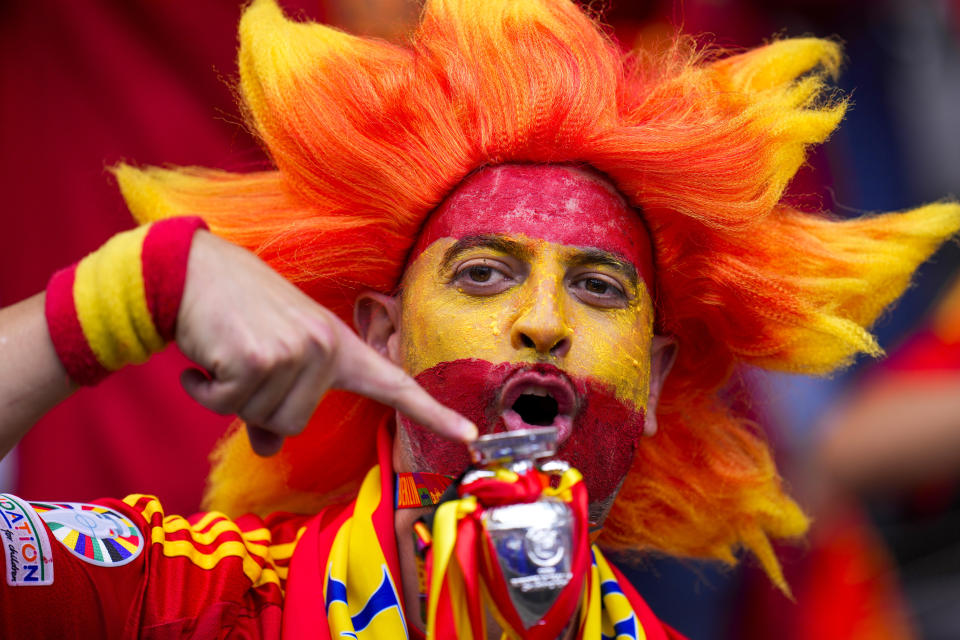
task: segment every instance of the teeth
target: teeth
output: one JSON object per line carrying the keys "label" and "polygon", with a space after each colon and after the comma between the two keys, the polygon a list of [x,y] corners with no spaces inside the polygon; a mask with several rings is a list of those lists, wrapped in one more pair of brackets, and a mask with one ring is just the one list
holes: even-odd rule
{"label": "teeth", "polygon": [[531,386],[524,390],[524,395],[531,395],[543,397],[547,397],[551,395],[546,388],[538,386]]}

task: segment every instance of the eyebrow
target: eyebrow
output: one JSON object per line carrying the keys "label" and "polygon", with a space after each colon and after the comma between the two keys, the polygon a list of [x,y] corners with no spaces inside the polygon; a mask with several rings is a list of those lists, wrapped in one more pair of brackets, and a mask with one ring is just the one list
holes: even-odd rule
{"label": "eyebrow", "polygon": [[441,267],[444,271],[449,268],[452,262],[465,252],[475,248],[487,248],[507,254],[521,260],[529,260],[532,256],[531,250],[522,244],[518,242],[497,234],[482,234],[463,237],[446,250],[441,261]]}
{"label": "eyebrow", "polygon": [[617,271],[630,280],[630,284],[634,287],[638,287],[639,277],[636,267],[631,263],[609,252],[600,249],[592,248],[579,248],[576,253],[566,260],[566,266],[570,267],[594,265],[600,265],[607,266]]}
{"label": "eyebrow", "polygon": [[[522,260],[529,261],[533,255],[532,251],[521,243],[498,234],[480,234],[466,236],[446,250],[441,261],[441,269],[446,270],[450,268],[450,264],[466,251],[476,248],[486,248],[498,251]],[[610,252],[595,248],[577,248],[577,252],[565,260],[565,267],[573,267],[593,265],[600,265],[607,266],[619,272],[628,279],[633,287],[637,287],[639,282],[638,272],[634,265]]]}

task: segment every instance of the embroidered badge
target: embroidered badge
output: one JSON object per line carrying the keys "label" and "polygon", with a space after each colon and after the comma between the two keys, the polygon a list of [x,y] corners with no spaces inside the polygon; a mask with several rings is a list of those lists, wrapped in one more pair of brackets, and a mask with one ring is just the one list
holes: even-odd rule
{"label": "embroidered badge", "polygon": [[46,529],[34,510],[28,504],[9,494],[0,494],[0,541],[3,545],[6,559],[6,583],[11,586],[49,585],[53,583],[54,575],[53,558]]}
{"label": "embroidered badge", "polygon": [[106,567],[122,566],[132,561],[144,550],[144,540],[142,534],[132,521],[114,510],[98,505],[78,503],[50,503],[32,502],[31,505],[47,524],[54,536],[74,555],[88,563]]}

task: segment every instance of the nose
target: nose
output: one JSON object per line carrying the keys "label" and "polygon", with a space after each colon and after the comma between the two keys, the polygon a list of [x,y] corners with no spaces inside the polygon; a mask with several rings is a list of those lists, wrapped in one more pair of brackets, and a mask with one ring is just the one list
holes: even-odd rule
{"label": "nose", "polygon": [[514,349],[534,349],[539,355],[566,356],[571,346],[572,331],[564,317],[560,297],[559,284],[551,279],[544,279],[532,287],[528,304],[515,321],[511,329],[511,342]]}

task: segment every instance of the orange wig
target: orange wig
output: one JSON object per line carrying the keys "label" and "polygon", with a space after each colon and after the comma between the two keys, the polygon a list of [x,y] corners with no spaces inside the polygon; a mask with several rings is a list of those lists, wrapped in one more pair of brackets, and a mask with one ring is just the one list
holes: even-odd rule
{"label": "orange wig", "polygon": [[[801,535],[808,520],[783,490],[764,439],[726,407],[718,393],[737,363],[799,373],[828,373],[862,352],[877,355],[881,350],[865,328],[903,291],[915,267],[960,226],[960,206],[945,202],[905,212],[845,221],[791,207],[783,195],[810,145],[824,141],[841,120],[847,102],[830,94],[826,84],[841,62],[837,44],[817,39],[782,40],[736,56],[707,55],[679,45],[664,54],[622,54],[589,17],[568,0],[427,0],[421,23],[405,47],[356,37],[322,25],[293,22],[270,0],[255,0],[240,21],[240,87],[247,116],[275,164],[275,170],[242,174],[203,169],[116,168],[117,178],[134,215],[142,221],[186,213],[201,213],[216,233],[256,252],[275,269],[347,321],[357,294],[366,289],[392,293],[400,281],[406,257],[427,215],[475,168],[507,162],[586,164],[608,175],[650,226],[655,249],[657,331],[677,338],[680,354],[659,403],[659,433],[641,447],[600,539],[609,546],[733,561],[737,547],[751,548],[777,583],[783,582],[768,539]],[[231,432],[216,452],[206,505],[235,515],[243,511],[312,510],[349,495],[373,460],[375,430],[391,410],[363,398],[335,391],[324,399],[303,435],[290,439],[276,458],[260,459],[251,453],[242,429]]]}

